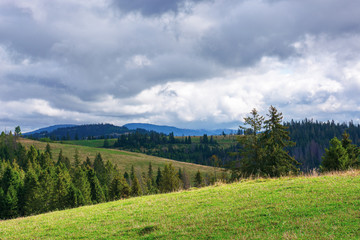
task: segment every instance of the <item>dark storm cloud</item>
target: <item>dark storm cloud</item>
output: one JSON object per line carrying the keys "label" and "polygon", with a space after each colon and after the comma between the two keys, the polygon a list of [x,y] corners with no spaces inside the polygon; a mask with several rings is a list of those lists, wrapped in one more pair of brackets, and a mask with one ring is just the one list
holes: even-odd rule
{"label": "dark storm cloud", "polygon": [[21,53],[26,54],[34,58],[40,57],[44,57],[49,54],[47,53],[56,40],[54,33],[50,27],[45,25],[36,23],[33,18],[30,12],[24,9],[11,6],[6,6],[4,7],[0,7],[0,43],[8,46],[16,51]]}
{"label": "dark storm cloud", "polygon": [[306,35],[319,35],[323,34],[334,37],[345,34],[358,34],[360,30],[360,2],[349,0],[342,1],[334,0],[325,1],[321,0],[315,1],[311,0],[295,1],[277,0],[279,1],[262,1],[247,1],[237,4],[233,1],[229,4],[218,7],[223,7],[222,12],[226,13],[221,21],[221,23],[210,29],[203,35],[201,43],[201,54],[205,56],[210,57],[227,66],[251,66],[264,56],[275,56],[283,59],[296,54],[293,44],[298,41],[303,40]]}

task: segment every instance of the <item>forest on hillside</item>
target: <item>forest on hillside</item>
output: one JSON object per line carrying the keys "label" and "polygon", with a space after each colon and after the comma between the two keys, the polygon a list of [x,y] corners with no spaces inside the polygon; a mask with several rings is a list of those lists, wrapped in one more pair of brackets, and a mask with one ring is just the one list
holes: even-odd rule
{"label": "forest on hillside", "polygon": [[184,169],[176,169],[170,164],[166,165],[161,169],[153,169],[150,161],[147,172],[136,172],[136,166],[132,166],[130,172],[121,172],[110,161],[104,160],[99,152],[94,159],[80,159],[77,150],[71,160],[60,151],[59,156],[53,156],[50,144],[48,143],[44,152],[32,146],[28,149],[17,141],[18,135],[7,134],[3,132],[0,136],[0,219],[5,219],[42,213],[51,211],[116,200],[136,196],[170,192],[188,188],[192,186],[199,187],[207,185],[216,180],[205,177],[198,171],[195,176],[190,176]]}

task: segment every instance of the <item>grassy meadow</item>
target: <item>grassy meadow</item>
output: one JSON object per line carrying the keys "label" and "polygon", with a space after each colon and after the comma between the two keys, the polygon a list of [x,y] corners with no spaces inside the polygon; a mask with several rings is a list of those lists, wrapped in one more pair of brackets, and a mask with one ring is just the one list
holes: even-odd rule
{"label": "grassy meadow", "polygon": [[254,179],[231,184],[219,184],[209,187],[174,193],[146,196],[134,198],[40,215],[4,221],[0,221],[0,239],[7,239],[166,239],[360,239],[360,171],[350,171],[342,173],[336,173],[320,176],[287,177],[275,179]]}
{"label": "grassy meadow", "polygon": [[[176,169],[180,168],[184,168],[191,177],[195,175],[198,170],[203,174],[214,174],[214,168],[212,167],[176,161],[143,154],[113,149],[97,148],[95,144],[101,142],[103,145],[103,140],[81,140],[78,142],[90,142],[89,146],[84,146],[71,144],[57,143],[50,143],[52,151],[53,157],[56,160],[61,148],[63,152],[63,155],[67,157],[72,161],[74,160],[74,156],[76,149],[78,149],[80,160],[85,161],[87,156],[93,161],[97,153],[100,153],[104,161],[110,160],[113,163],[117,165],[120,171],[130,171],[132,165],[134,165],[136,171],[141,172],[147,172],[148,170],[149,162],[151,162],[154,170],[156,171],[158,167],[163,168],[167,164],[171,163]],[[45,150],[47,142],[36,141],[28,139],[20,139],[20,143],[21,143],[28,148],[33,145],[41,150]],[[222,169],[217,169],[218,174]]]}

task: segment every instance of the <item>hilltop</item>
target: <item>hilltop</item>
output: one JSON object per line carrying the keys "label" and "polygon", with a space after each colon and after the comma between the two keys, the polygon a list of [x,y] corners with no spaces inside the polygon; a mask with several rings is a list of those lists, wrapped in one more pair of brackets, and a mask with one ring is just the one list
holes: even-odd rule
{"label": "hilltop", "polygon": [[342,173],[330,174],[318,177],[289,177],[274,179],[258,179],[229,184],[222,184],[204,188],[174,193],[146,196],[45,214],[0,222],[0,234],[3,239],[74,239],[78,238],[129,239],[151,239],[155,238],[166,239],[293,239],[354,239],[360,237],[359,227],[360,223],[359,213],[360,201],[360,171],[350,171]]}

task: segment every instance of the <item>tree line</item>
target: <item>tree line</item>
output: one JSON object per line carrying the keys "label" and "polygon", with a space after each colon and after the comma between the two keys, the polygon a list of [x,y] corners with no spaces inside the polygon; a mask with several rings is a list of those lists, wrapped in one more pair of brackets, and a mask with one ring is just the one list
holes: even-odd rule
{"label": "tree line", "polygon": [[[259,114],[256,109],[251,110],[250,116],[244,118],[245,125],[250,127],[242,127],[244,134],[238,138],[240,145],[240,149],[238,153],[240,159],[237,161],[233,161],[231,167],[233,178],[246,177],[253,175],[271,177],[277,177],[290,174],[298,174],[302,163],[297,161],[290,151],[298,144],[290,139],[292,135],[303,136],[307,135],[293,130],[308,127],[312,139],[320,137],[315,135],[320,134],[321,144],[326,145],[326,139],[332,135],[334,136],[327,145],[331,145],[324,149],[324,154],[320,155],[322,161],[313,167],[318,168],[320,172],[345,170],[360,167],[360,148],[355,144],[353,144],[349,134],[345,129],[349,129],[355,136],[355,141],[357,143],[359,126],[357,127],[351,123],[347,126],[346,124],[336,124],[333,122],[312,124],[314,123],[306,121],[301,124],[294,122],[282,124],[283,115],[274,107],[270,105],[267,116],[267,119]],[[336,136],[343,130],[341,142]],[[300,146],[303,146],[304,138],[300,138]],[[293,129],[291,134],[289,130],[295,125],[299,125]],[[318,128],[323,128],[323,131],[317,133]],[[326,131],[325,129],[331,129]]]}
{"label": "tree line", "polygon": [[209,183],[204,178],[199,171],[192,180],[185,169],[176,169],[170,164],[154,170],[150,161],[147,172],[138,173],[132,165],[131,171],[122,173],[109,161],[104,161],[99,152],[93,161],[88,157],[81,163],[78,151],[75,151],[72,162],[68,157],[64,156],[61,149],[57,157],[52,155],[51,145],[47,144],[45,150],[41,151],[32,146],[28,149],[16,141],[16,135],[2,133],[0,138],[0,218],[5,219],[42,213],[52,211],[115,200],[136,196],[169,192],[189,188],[192,184],[199,187]]}

